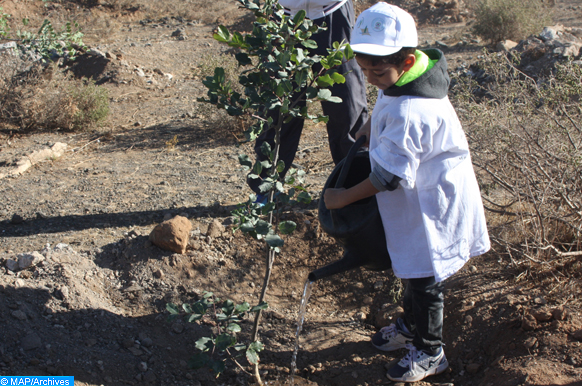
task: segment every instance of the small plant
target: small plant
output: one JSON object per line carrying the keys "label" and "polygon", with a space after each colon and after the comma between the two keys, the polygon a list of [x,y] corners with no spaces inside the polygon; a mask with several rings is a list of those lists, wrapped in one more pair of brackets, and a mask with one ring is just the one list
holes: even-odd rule
{"label": "small plant", "polygon": [[517,0],[481,0],[476,4],[475,15],[475,23],[473,26],[473,32],[477,35],[493,44],[503,40],[509,39],[518,41],[526,37],[531,34],[539,33],[544,26],[548,25],[551,21],[549,10],[542,0],[531,0],[527,1]]}
{"label": "small plant", "polygon": [[241,369],[242,367],[238,361],[244,355],[250,364],[259,364],[259,352],[263,350],[263,345],[256,340],[247,346],[239,342],[237,336],[242,330],[240,324],[245,316],[249,313],[257,313],[267,308],[267,304],[263,302],[256,306],[252,307],[246,302],[236,304],[229,300],[223,301],[210,292],[204,292],[201,299],[191,304],[184,303],[180,308],[172,303],[167,304],[166,309],[170,312],[169,321],[174,320],[182,315],[187,323],[201,322],[207,317],[216,322],[216,326],[210,337],[203,337],[196,341],[195,345],[199,352],[190,358],[189,365],[195,369],[206,367],[210,368],[218,377],[226,368],[226,360],[231,358]]}
{"label": "small plant", "polygon": [[[312,199],[303,187],[304,172],[290,169],[283,179],[281,174],[285,168],[284,162],[279,159],[279,150],[281,139],[281,129],[283,122],[294,117],[327,123],[327,117],[317,114],[310,114],[307,107],[299,107],[299,102],[305,100],[308,104],[315,101],[341,102],[340,98],[334,97],[328,88],[337,83],[345,82],[344,76],[335,69],[345,60],[353,59],[354,55],[349,45],[335,42],[326,56],[312,55],[308,50],[318,46],[310,37],[324,29],[306,18],[306,11],[300,11],[292,18],[285,15],[282,8],[276,0],[237,0],[241,5],[254,13],[256,21],[250,34],[243,35],[237,32],[232,33],[222,25],[213,37],[236,50],[235,57],[241,69],[238,78],[239,86],[234,86],[227,78],[224,68],[218,67],[202,82],[208,88],[207,97],[198,100],[211,104],[233,116],[246,116],[252,122],[244,134],[247,141],[253,141],[265,130],[275,130],[274,146],[264,143],[260,149],[268,160],[252,162],[246,154],[240,154],[239,160],[243,168],[249,172],[248,178],[259,180],[260,192],[268,197],[268,201],[264,206],[254,202],[257,197],[253,194],[233,212],[236,228],[257,239],[264,240],[267,247],[265,274],[258,307],[264,304],[276,255],[284,244],[283,235],[292,233],[297,225],[292,221],[279,221],[282,205],[295,202],[309,203]],[[260,307],[256,314],[248,347],[263,347],[258,338],[261,313]],[[258,360],[253,360],[255,380],[262,385],[258,367]],[[313,70],[316,64],[320,65],[318,70]]]}
{"label": "small plant", "polygon": [[[43,61],[52,61],[55,57],[65,57],[73,61],[77,53],[77,47],[85,48],[85,46],[82,40],[83,34],[79,29],[78,23],[67,22],[61,31],[57,32],[49,20],[45,20],[36,34],[28,31],[18,31],[17,35],[20,40],[18,44],[23,51],[32,51],[40,55]],[[24,18],[23,22],[25,26],[28,25],[28,20]]]}
{"label": "small plant", "polygon": [[6,69],[0,73],[0,121],[9,124],[14,125],[24,131],[47,130],[82,131],[101,125],[109,114],[109,100],[107,90],[90,80],[76,79],[70,74],[64,73],[55,65],[45,68],[41,66],[35,66],[23,75],[19,73],[15,63],[0,63],[0,69]]}
{"label": "small plant", "polygon": [[3,12],[3,8],[1,6],[0,9],[0,38],[5,38],[9,36],[9,33],[8,20],[10,17],[10,15]]}
{"label": "small plant", "polygon": [[175,136],[170,140],[166,141],[166,148],[169,152],[170,151],[174,150],[179,141],[178,140],[177,135],[173,135]]}

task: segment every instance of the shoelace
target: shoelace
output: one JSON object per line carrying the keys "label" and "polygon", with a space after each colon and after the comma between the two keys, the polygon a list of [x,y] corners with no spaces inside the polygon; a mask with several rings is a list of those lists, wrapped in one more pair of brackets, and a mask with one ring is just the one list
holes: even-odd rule
{"label": "shoelace", "polygon": [[381,329],[383,340],[387,340],[394,337],[399,333],[395,324],[391,324],[388,326],[386,326]]}
{"label": "shoelace", "polygon": [[409,351],[405,356],[398,364],[402,367],[407,367],[411,370],[414,370],[414,366],[415,362],[414,360],[415,356],[418,360],[422,354],[422,352],[419,353],[419,352],[415,346],[411,344],[406,344],[406,347]]}

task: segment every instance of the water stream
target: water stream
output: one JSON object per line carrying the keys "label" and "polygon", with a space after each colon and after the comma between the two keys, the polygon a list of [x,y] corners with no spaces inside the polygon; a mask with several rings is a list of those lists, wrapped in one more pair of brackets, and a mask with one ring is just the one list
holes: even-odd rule
{"label": "water stream", "polygon": [[298,314],[297,323],[297,327],[295,345],[292,357],[290,372],[290,380],[289,384],[292,386],[294,385],[294,377],[296,370],[297,366],[296,362],[298,351],[300,346],[299,341],[300,332],[302,331],[308,302],[312,289],[314,282],[307,280],[305,284],[303,293]]}

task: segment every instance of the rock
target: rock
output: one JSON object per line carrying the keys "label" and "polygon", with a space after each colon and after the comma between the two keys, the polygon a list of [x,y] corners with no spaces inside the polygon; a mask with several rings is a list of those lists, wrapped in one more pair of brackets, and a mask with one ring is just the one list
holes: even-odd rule
{"label": "rock", "polygon": [[153,342],[152,339],[145,337],[147,338],[145,338],[141,340],[141,344],[145,347],[148,348],[153,346]]}
{"label": "rock", "polygon": [[225,228],[219,220],[215,219],[209,226],[208,228],[207,235],[214,239],[220,237],[225,230]]}
{"label": "rock", "polygon": [[21,342],[21,347],[26,351],[35,349],[41,347],[41,340],[40,338],[37,334],[33,333],[24,337]]}
{"label": "rock", "polygon": [[522,321],[521,328],[526,331],[530,331],[534,330],[537,326],[537,322],[534,316],[528,313],[529,314],[524,315],[524,317]]}
{"label": "rock", "polygon": [[11,223],[14,224],[20,224],[24,222],[24,219],[21,215],[17,214],[13,214],[12,218],[11,219]]}
{"label": "rock", "polygon": [[384,281],[379,281],[381,280],[374,282],[374,287],[373,287],[375,291],[380,291],[384,286]]}
{"label": "rock", "polygon": [[148,368],[147,363],[142,361],[138,365],[138,370],[143,372],[147,371]]}
{"label": "rock", "polygon": [[524,341],[524,346],[526,349],[530,349],[534,347],[535,346],[537,342],[537,338],[533,337],[530,337]]}
{"label": "rock", "polygon": [[518,45],[518,43],[511,40],[504,40],[498,43],[497,42],[496,49],[498,51],[505,51],[507,52],[514,48]]}
{"label": "rock", "polygon": [[363,303],[366,305],[372,305],[374,300],[372,297],[366,296],[365,298],[364,296]]}
{"label": "rock", "polygon": [[556,308],[552,311],[552,315],[555,320],[557,320],[561,321],[566,319],[568,314],[567,309],[562,306],[557,308]]}
{"label": "rock", "polygon": [[464,319],[465,324],[472,324],[473,318],[471,315],[466,315]]}
{"label": "rock", "polygon": [[551,320],[553,316],[551,311],[548,309],[543,308],[545,309],[542,309],[530,310],[530,312],[537,321],[542,322],[547,322]]}
{"label": "rock", "polygon": [[157,269],[153,274],[156,278],[160,279],[164,277],[164,274],[162,270],[161,269]]}
{"label": "rock", "polygon": [[153,371],[150,370],[145,373],[143,378],[146,383],[155,383],[156,381],[156,376]]}
{"label": "rock", "polygon": [[11,314],[14,318],[23,321],[27,319],[27,318],[26,314],[24,312],[20,310],[15,310],[17,311],[13,311]]}
{"label": "rock", "polygon": [[540,38],[544,41],[548,41],[558,39],[560,35],[557,29],[553,27],[544,27],[542,32],[539,34]]}
{"label": "rock", "polygon": [[579,341],[582,341],[582,329],[577,331],[576,331],[572,334],[573,338]]}
{"label": "rock", "polygon": [[173,323],[171,327],[173,332],[177,333],[178,334],[182,333],[184,330],[184,326],[182,323],[176,322],[177,323]]}
{"label": "rock", "polygon": [[5,264],[7,269],[13,272],[16,272],[19,268],[18,261],[12,259],[8,259]]}
{"label": "rock", "polygon": [[479,363],[471,363],[467,365],[466,368],[467,373],[472,374],[476,374],[479,370],[481,366]]}
{"label": "rock", "polygon": [[134,345],[135,343],[133,339],[128,338],[123,340],[122,345],[124,348],[128,349],[135,346]]}
{"label": "rock", "polygon": [[189,236],[192,225],[187,218],[181,216],[177,216],[172,219],[163,222],[155,227],[149,235],[149,240],[155,245],[163,249],[179,253],[184,254],[189,240]]}
{"label": "rock", "polygon": [[19,254],[17,255],[19,268],[21,269],[25,269],[31,266],[36,265],[41,262],[44,261],[45,257],[43,255],[36,251],[33,252],[29,254],[27,253]]}

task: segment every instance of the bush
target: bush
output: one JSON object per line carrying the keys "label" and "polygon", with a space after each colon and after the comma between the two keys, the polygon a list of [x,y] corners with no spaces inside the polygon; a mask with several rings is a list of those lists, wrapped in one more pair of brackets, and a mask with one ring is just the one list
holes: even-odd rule
{"label": "bush", "polygon": [[582,93],[582,68],[573,62],[557,63],[556,68],[549,76],[533,79],[518,70],[516,64],[519,58],[500,54],[486,54],[483,60],[465,76],[457,77],[453,89],[453,100],[470,142],[473,162],[477,169],[492,241],[515,263],[521,259],[536,263],[563,262],[582,254],[582,125],[582,106],[579,98]]}
{"label": "bush", "polygon": [[56,130],[73,131],[87,130],[103,123],[109,112],[109,102],[107,90],[86,79],[76,79],[71,75],[60,70],[57,66],[45,67],[38,65],[34,65],[25,72],[18,71],[17,59],[10,61],[3,61],[1,65],[0,86],[0,124],[8,125],[12,129],[26,131],[43,130],[52,131]]}
{"label": "bush", "polygon": [[527,1],[519,0],[482,0],[476,5],[475,14],[475,23],[473,26],[473,32],[477,35],[491,43],[496,43],[503,40],[509,39],[518,41],[532,34],[538,33],[551,22],[549,8],[543,4],[543,0],[531,0]]}

